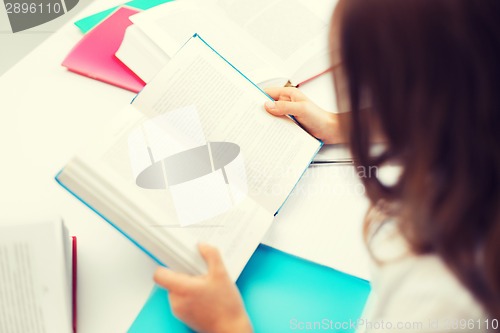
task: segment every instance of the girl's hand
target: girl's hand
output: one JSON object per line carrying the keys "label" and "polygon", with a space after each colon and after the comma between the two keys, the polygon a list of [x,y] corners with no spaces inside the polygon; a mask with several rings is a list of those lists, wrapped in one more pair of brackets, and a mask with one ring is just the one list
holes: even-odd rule
{"label": "girl's hand", "polygon": [[197,332],[209,333],[242,332],[240,333],[252,332],[252,327],[238,290],[234,283],[229,278],[217,248],[207,245],[199,245],[199,250],[208,265],[208,275],[195,276],[174,272],[165,268],[158,268],[154,276],[154,281],[169,291],[169,298],[172,311],[177,317]]}
{"label": "girl's hand", "polygon": [[330,113],[320,108],[305,96],[301,91],[296,88],[286,87],[281,88],[268,88],[264,91],[273,98],[275,102],[270,101],[265,103],[265,107],[266,111],[275,116],[280,116],[293,115],[298,122],[313,136],[321,140],[326,144],[347,143],[347,137],[345,130],[341,130],[340,119],[342,117],[347,119],[342,119],[342,124],[346,124],[350,115],[344,113],[336,114]]}

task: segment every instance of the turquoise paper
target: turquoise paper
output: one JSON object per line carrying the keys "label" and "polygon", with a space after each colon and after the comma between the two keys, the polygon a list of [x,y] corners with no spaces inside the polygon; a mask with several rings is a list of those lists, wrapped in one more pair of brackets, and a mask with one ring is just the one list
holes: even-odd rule
{"label": "turquoise paper", "polygon": [[[269,332],[276,333],[300,331],[298,324],[304,324],[315,322],[325,323],[329,328],[301,329],[305,331],[354,332],[354,328],[344,325],[344,329],[335,329],[335,324],[354,322],[360,317],[371,288],[368,282],[320,265],[315,264],[284,253],[261,244],[254,254],[237,282],[250,317],[254,326],[255,332]],[[154,333],[176,332],[177,333],[192,332],[171,314],[166,291],[162,289],[155,287],[145,305],[129,330],[128,333],[139,333],[143,332]]]}
{"label": "turquoise paper", "polygon": [[126,3],[126,5],[139,9],[144,10],[146,10],[161,4],[172,1],[173,0],[133,0],[131,1]]}
{"label": "turquoise paper", "polygon": [[[108,9],[89,16],[79,20],[74,23],[84,34],[101,22],[114,12],[118,7],[114,7],[109,9]],[[133,0],[124,4],[124,5],[138,9],[142,10],[146,10],[155,6],[168,2],[173,0]]]}

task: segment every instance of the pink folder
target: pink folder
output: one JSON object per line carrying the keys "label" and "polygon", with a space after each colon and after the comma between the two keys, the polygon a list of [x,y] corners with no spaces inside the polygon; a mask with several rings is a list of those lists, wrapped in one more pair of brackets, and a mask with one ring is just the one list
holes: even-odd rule
{"label": "pink folder", "polygon": [[100,24],[86,34],[67,56],[63,62],[62,65],[71,71],[101,81],[135,92],[139,92],[146,84],[118,59],[115,55],[123,39],[127,27],[132,24],[128,17],[135,14],[139,11],[124,7],[121,7]]}

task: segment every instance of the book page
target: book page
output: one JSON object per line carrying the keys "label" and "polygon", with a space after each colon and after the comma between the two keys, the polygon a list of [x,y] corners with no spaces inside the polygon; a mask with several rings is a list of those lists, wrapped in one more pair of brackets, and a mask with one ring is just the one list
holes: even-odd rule
{"label": "book page", "polygon": [[[145,188],[138,186],[129,162],[130,151],[122,135],[112,147],[102,146],[103,150],[95,150],[91,153],[83,153],[64,168],[58,178],[60,182],[132,240],[141,248],[160,262],[175,270],[191,274],[206,274],[206,267],[196,248],[199,242],[205,242],[217,247],[221,254],[229,275],[235,281],[273,221],[273,216],[247,196],[234,205],[230,200],[228,193],[217,179],[209,179],[209,183],[205,193],[188,192],[185,196],[181,193],[164,188],[158,189]],[[210,187],[210,180],[216,187]],[[99,136],[101,140],[107,137]],[[192,184],[187,184],[187,190]],[[208,205],[215,202],[213,207]]]}
{"label": "book page", "polygon": [[171,58],[164,52],[153,42],[135,25],[131,25],[126,29],[123,41],[115,54],[117,58],[129,68],[146,83],[150,81],[158,72]]}
{"label": "book page", "polygon": [[71,289],[66,258],[63,231],[61,221],[49,221],[37,223],[15,222],[0,222],[0,332],[72,332]]}
{"label": "book page", "polygon": [[193,146],[205,141],[214,142],[231,142],[237,144],[244,159],[246,176],[246,184],[248,195],[273,215],[281,206],[310,162],[312,157],[320,147],[320,142],[312,137],[287,117],[277,118],[267,113],[263,106],[270,98],[242,75],[229,66],[218,54],[205,45],[201,38],[192,38],[169,65],[150,83],[147,89],[140,93],[133,105],[152,118],[189,107],[192,115],[184,126],[193,130],[195,122],[199,122],[199,127],[204,136],[197,139]]}

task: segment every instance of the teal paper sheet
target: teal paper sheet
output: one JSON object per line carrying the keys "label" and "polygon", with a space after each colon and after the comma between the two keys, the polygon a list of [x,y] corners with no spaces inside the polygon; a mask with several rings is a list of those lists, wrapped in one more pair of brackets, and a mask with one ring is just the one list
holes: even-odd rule
{"label": "teal paper sheet", "polygon": [[[118,6],[97,13],[84,18],[79,20],[74,23],[83,33],[87,32],[106,18],[118,8]],[[173,0],[133,0],[124,4],[124,5],[138,9],[145,10],[164,3],[168,2]]]}
{"label": "teal paper sheet", "polygon": [[168,2],[173,1],[171,0],[133,0],[131,1],[126,3],[126,5],[133,7],[137,9],[146,10],[155,6]]}
{"label": "teal paper sheet", "polygon": [[[354,332],[356,330],[349,325],[360,317],[370,290],[370,286],[368,282],[337,271],[284,253],[261,244],[254,254],[237,282],[256,333],[265,332],[279,333],[283,332],[304,331]],[[166,290],[155,287],[140,313],[130,328],[128,333],[159,333],[174,332],[179,333],[192,332],[172,315],[169,305]],[[306,330],[306,324],[317,322],[326,326]],[[344,324],[344,328],[334,326]],[[301,330],[299,324],[304,325]]]}

